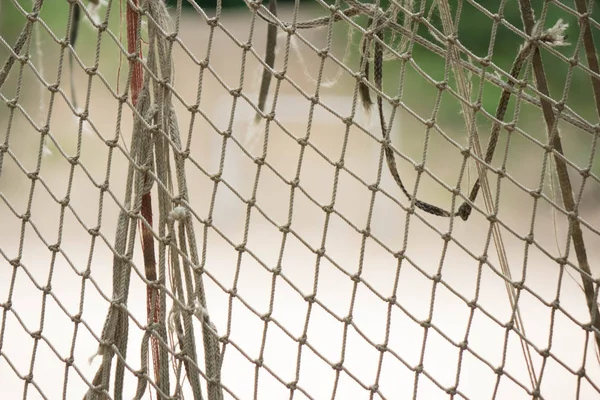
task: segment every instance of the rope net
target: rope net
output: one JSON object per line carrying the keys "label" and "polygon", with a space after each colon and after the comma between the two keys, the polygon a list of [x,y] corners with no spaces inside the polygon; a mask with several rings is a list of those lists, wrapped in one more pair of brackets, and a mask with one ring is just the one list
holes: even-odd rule
{"label": "rope net", "polygon": [[0,396],[7,399],[250,399],[442,399],[591,399],[600,396],[598,273],[594,261],[600,260],[599,166],[596,148],[600,130],[600,72],[595,44],[600,38],[598,8],[594,1],[346,0],[305,2],[241,1],[233,4],[151,0],[0,0]]}

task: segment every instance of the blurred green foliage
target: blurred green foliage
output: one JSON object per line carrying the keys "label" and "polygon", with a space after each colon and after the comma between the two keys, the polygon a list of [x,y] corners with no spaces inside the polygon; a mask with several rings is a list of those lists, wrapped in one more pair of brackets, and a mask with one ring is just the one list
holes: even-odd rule
{"label": "blurred green foliage", "polygon": [[[500,1],[496,0],[449,0],[453,14],[460,8],[460,16],[458,24],[460,43],[478,57],[490,56],[493,63],[505,71],[509,71],[524,39],[513,31],[523,30],[518,0],[507,1],[503,10],[499,9]],[[555,100],[563,97],[566,85],[570,84],[566,103],[580,115],[590,121],[598,121],[598,116],[591,100],[593,96],[589,74],[579,68],[569,68],[569,64],[546,51],[541,51],[551,95]],[[405,72],[403,89],[404,99],[419,115],[426,117],[431,110],[437,93],[434,86],[410,66]],[[545,0],[530,0],[537,18],[545,12],[545,28],[551,28],[560,18],[569,25],[567,30],[568,42],[576,42],[580,33],[577,17],[561,8],[561,2],[565,7],[574,8],[574,2],[563,0],[554,2]],[[447,71],[446,60],[419,45],[415,45],[412,50],[413,59],[423,71],[436,81],[443,81]],[[524,103],[521,107],[519,126],[544,143],[546,134],[540,110]],[[464,135],[463,119],[459,102],[444,95],[437,119],[457,127],[455,135]],[[494,115],[501,93],[501,89],[484,81],[481,100],[483,109]],[[392,95],[397,89],[400,78],[401,62],[390,61],[385,64],[385,90]],[[584,140],[571,138],[570,145],[572,161],[583,162],[588,153],[589,141],[587,135]],[[554,48],[567,58],[577,57],[585,63],[586,56],[582,47],[578,50],[572,45]],[[342,23],[336,25],[334,32],[338,34],[338,45],[341,49],[347,37],[347,25]],[[350,64],[355,69],[359,63],[358,40],[356,36]],[[471,74],[473,102],[480,91],[480,78]],[[498,24],[494,33],[494,20],[488,14],[501,14],[512,29],[502,24]],[[434,43],[439,44],[425,26],[418,27],[418,34]],[[224,7],[245,7],[243,0],[223,0]],[[430,22],[443,32],[438,11],[431,13]],[[302,0],[302,4],[316,5],[325,3],[333,4],[336,0]],[[478,118],[482,132],[489,131],[490,121],[485,118]],[[195,0],[202,7],[214,7],[216,0]],[[512,119],[515,103],[512,97],[507,112],[507,120]],[[591,16],[596,21],[600,21],[600,6],[596,5]],[[592,28],[595,44],[600,43],[600,29]],[[425,0],[424,9],[427,13],[435,0]],[[452,72],[447,74],[451,86],[455,87],[454,76]],[[532,71],[521,72],[521,79],[526,72],[529,82],[533,80]],[[366,26],[366,17],[356,19],[361,26]],[[386,9],[390,0],[381,0],[381,8]],[[279,0],[280,4],[293,3],[293,0]],[[177,0],[169,0],[174,6]],[[403,22],[401,13],[398,22]],[[419,7],[423,4],[415,1]],[[594,170],[600,169],[598,164]],[[535,93],[528,93],[536,97]]]}
{"label": "blurred green foliage", "polygon": [[[458,25],[460,42],[477,56],[482,57],[490,54],[493,63],[505,71],[509,70],[523,40],[521,37],[502,24],[498,24],[497,31],[493,36],[493,19],[468,1],[450,0],[453,14],[459,7],[461,11]],[[558,19],[562,19],[569,24],[568,33],[572,42],[580,35],[577,18],[559,7],[556,3],[543,0],[530,0],[537,16],[546,9],[546,28],[552,26]],[[542,52],[552,96],[557,99],[562,96],[569,69],[569,64],[546,52]],[[0,15],[0,34],[9,43],[13,43],[25,21],[23,16],[13,5],[13,0],[1,2]],[[416,44],[412,51],[415,62],[433,79],[439,81],[443,80],[446,72],[446,61],[433,53]],[[53,0],[51,7],[48,1],[42,12],[42,16],[48,25],[59,37],[67,35],[65,20],[68,12],[67,1]],[[588,74],[576,67],[572,77],[571,90],[568,101],[571,106],[584,104],[593,98]],[[409,92],[429,89],[433,86],[421,77],[414,69],[408,68],[405,80],[405,92]],[[505,20],[517,29],[521,29],[522,23],[517,0],[508,0],[502,14]],[[500,89],[490,84],[485,83],[482,106],[490,113],[494,112],[500,93]],[[477,0],[476,4],[493,14],[498,13],[499,0]],[[453,101],[442,107],[442,114],[456,116],[460,110],[459,102]],[[385,86],[393,91],[397,86],[399,77],[392,73],[386,73]],[[243,0],[223,0],[223,6],[227,8],[246,7]],[[576,50],[573,46],[555,48],[567,57],[573,57]],[[211,9],[215,7],[217,0],[195,0],[199,6]],[[417,34],[437,44],[425,26],[421,25]],[[341,23],[335,26],[338,37],[345,39],[346,25]],[[441,30],[441,23],[437,11],[431,15],[430,22]],[[595,118],[594,110],[589,106],[580,112],[586,118]],[[399,70],[400,62],[389,61],[385,68],[390,71]],[[26,11],[31,8],[32,0],[16,0]],[[353,48],[352,66],[358,65],[358,45]],[[302,4],[319,7],[320,0],[302,0]],[[592,15],[596,21],[600,21],[600,7],[596,7]],[[600,30],[593,28],[595,43],[600,43]],[[474,92],[477,92],[478,78],[472,76]],[[5,57],[7,53],[4,47],[0,45],[0,59]],[[426,0],[424,9],[429,10],[434,0]],[[193,13],[189,1],[183,0],[188,12]],[[169,8],[175,7],[178,0],[168,0]],[[386,8],[390,0],[381,0],[381,7]],[[561,0],[567,7],[574,7],[573,2]],[[585,60],[583,49],[579,50],[578,58]],[[282,5],[286,3],[290,5],[294,0],[279,0]],[[359,18],[358,22],[365,27],[366,18]],[[111,21],[111,27],[119,22],[114,17]],[[495,38],[494,46],[490,48],[491,38]],[[334,0],[326,0],[326,3],[334,3]],[[82,32],[82,36],[94,33]],[[403,16],[399,14],[399,23]],[[359,43],[355,35],[355,44]],[[453,75],[449,74],[450,81]]]}
{"label": "blurred green foliage", "polygon": [[[484,10],[491,14],[499,13],[499,0],[476,0],[475,5],[466,0],[449,0],[453,14],[460,8],[458,23],[460,43],[480,58],[490,54],[492,62],[504,71],[509,71],[523,41],[520,36],[503,24],[497,25],[497,32],[493,33],[494,21]],[[566,83],[570,81],[570,89],[566,103],[580,115],[593,123],[599,120],[593,105],[593,96],[589,74],[580,68],[573,68],[569,79],[569,64],[546,51],[542,52],[551,95],[554,99],[561,99]],[[438,93],[433,84],[427,81],[418,70],[410,66],[405,71],[402,99],[418,114],[427,119]],[[560,4],[572,8],[575,4],[570,0],[530,0],[538,18],[545,11],[545,28],[549,28],[562,18],[569,26],[567,33],[571,42],[576,42],[580,34],[577,17],[561,8]],[[27,11],[31,10],[32,0],[0,0],[0,35],[6,43],[13,44],[25,22],[25,16],[14,6],[15,1]],[[446,60],[415,43],[412,52],[413,59],[420,69],[436,81],[443,81],[447,73],[451,86],[455,87],[452,72],[448,72]],[[66,36],[66,20],[68,13],[68,4],[66,0],[47,0],[42,12],[42,18],[52,32],[60,39]],[[464,136],[464,125],[459,102],[445,94],[437,119],[456,127],[455,132]],[[525,105],[522,109],[519,126],[545,142],[544,122],[538,109]],[[384,83],[386,92],[395,95],[400,78],[401,62],[390,61],[385,64],[385,76]],[[488,83],[483,83],[482,107],[490,113],[494,114],[501,92],[500,88]],[[523,26],[517,0],[508,0],[502,13],[504,20],[516,30],[521,30]],[[334,41],[336,56],[344,47],[344,42],[347,38],[347,24],[339,23],[334,27]],[[567,58],[577,57],[585,63],[586,57],[583,48],[577,49],[573,45],[555,48]],[[82,29],[78,49],[84,56],[94,50],[80,46],[86,41],[95,41],[96,33],[91,29]],[[102,43],[104,58],[118,60],[118,49],[107,40]],[[350,60],[350,67],[357,70],[359,56],[358,39],[356,34]],[[571,140],[572,157],[585,157],[586,151],[574,151],[590,145],[583,145],[584,141]],[[246,8],[243,0],[222,0],[225,9]],[[119,31],[118,11],[113,11],[109,27],[114,33]],[[438,43],[425,26],[418,27],[418,34],[432,42]],[[480,91],[478,76],[470,76],[473,87],[473,102]],[[194,0],[203,8],[214,9],[217,0]],[[318,10],[322,0],[302,0],[302,4]],[[439,14],[436,10],[431,16],[430,22],[442,31]],[[596,6],[592,14],[594,21],[600,21],[600,7]],[[507,119],[512,118],[515,101],[513,97],[509,105]],[[8,54],[4,45],[0,45],[0,64]],[[593,33],[596,44],[600,43],[600,30],[593,26]],[[190,15],[195,13],[187,0],[182,1]],[[425,0],[424,10],[429,11],[434,0]],[[279,0],[281,7],[290,6],[293,0]],[[167,0],[171,10],[177,5],[177,0]],[[366,26],[366,17],[356,19],[361,26]],[[390,0],[381,0],[381,8],[386,8]],[[489,121],[482,117],[482,130]],[[45,48],[49,52],[57,51],[54,46]],[[523,71],[529,74],[528,81],[532,82],[531,71]],[[335,0],[323,0],[331,5]],[[327,15],[323,8],[318,14]],[[114,62],[114,69],[118,68],[118,62]],[[493,37],[494,45],[489,48]],[[124,0],[118,3],[123,7]],[[423,4],[414,0],[417,5]],[[399,23],[403,16],[399,15]],[[386,38],[390,40],[389,32]]]}
{"label": "blurred green foliage", "polygon": [[[230,8],[245,7],[243,0],[222,0],[222,4],[224,8]],[[216,0],[188,0],[193,1],[201,7],[204,8],[214,8],[216,5]],[[177,0],[167,0],[167,4],[171,6],[175,6],[177,4]],[[182,6],[190,8],[192,7],[188,1],[184,1]],[[281,3],[286,3],[291,2],[288,0],[280,0]]]}
{"label": "blurred green foliage", "polygon": [[[492,38],[493,20],[467,1],[450,0],[453,11],[457,9],[458,4],[462,5],[459,26],[459,35],[461,43],[476,55],[482,57],[491,54],[493,62],[505,71],[509,70],[523,39],[503,25],[498,25],[495,36],[495,45],[490,50],[490,42]],[[570,37],[574,40],[579,35],[577,17],[566,12],[554,3],[543,0],[530,0],[538,17],[546,4],[546,29],[560,19],[569,24]],[[437,56],[419,46],[415,46],[413,52],[420,65],[435,79],[442,81],[446,63]],[[546,72],[553,92],[562,91],[568,70],[568,64],[545,53],[545,60],[552,65]],[[517,0],[507,2],[502,12],[505,20],[517,29],[523,29]],[[493,113],[500,90],[490,85],[483,100],[483,106]],[[493,14],[500,13],[498,0],[476,0],[477,5]],[[589,90],[589,76],[578,70],[573,77],[573,85],[584,86]],[[244,0],[223,0],[223,7],[245,7]],[[202,7],[213,8],[217,0],[194,0]],[[420,26],[418,34],[436,43],[425,26]],[[560,52],[569,57],[573,56],[573,47],[556,48]],[[441,24],[438,13],[434,11],[431,22],[441,30]],[[600,21],[600,7],[596,7],[591,16],[597,21]],[[584,90],[578,97],[585,101],[591,93]],[[595,28],[594,33],[596,43],[600,43],[600,32]],[[389,6],[390,0],[381,0],[381,7],[385,9]],[[424,9],[429,10],[434,0],[426,0]],[[319,4],[318,0],[305,0],[301,4]],[[293,3],[293,0],[279,0],[279,4]],[[169,0],[170,6],[175,6],[178,0]],[[334,0],[325,0],[324,3],[333,4]],[[573,3],[569,1],[565,6],[574,7]],[[456,109],[447,111],[454,113],[458,111],[458,104]],[[366,18],[359,19],[365,26]],[[186,7],[191,7],[185,0]],[[585,58],[582,52],[579,56]],[[265,4],[269,0],[262,0]]]}

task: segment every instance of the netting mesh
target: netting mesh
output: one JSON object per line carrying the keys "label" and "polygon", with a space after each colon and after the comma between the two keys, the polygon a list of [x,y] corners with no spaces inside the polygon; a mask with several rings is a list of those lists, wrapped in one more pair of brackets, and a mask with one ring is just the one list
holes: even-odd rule
{"label": "netting mesh", "polygon": [[594,261],[600,260],[599,168],[596,145],[600,130],[600,73],[595,44],[600,38],[595,1],[465,0],[324,1],[279,3],[246,0],[230,11],[219,1],[207,8],[195,2],[152,0],[0,0],[0,131],[0,396],[9,399],[231,398],[534,399],[591,399],[600,396],[598,280]]}

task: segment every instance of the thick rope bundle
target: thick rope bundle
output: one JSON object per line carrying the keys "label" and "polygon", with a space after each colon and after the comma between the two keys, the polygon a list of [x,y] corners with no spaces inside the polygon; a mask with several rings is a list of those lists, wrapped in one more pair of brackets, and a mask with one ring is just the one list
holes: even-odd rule
{"label": "thick rope bundle", "polygon": [[[117,355],[113,398],[122,398],[125,362],[127,353],[129,321],[127,310],[132,257],[135,244],[137,221],[148,224],[141,215],[142,199],[157,183],[159,205],[158,232],[158,275],[156,280],[146,283],[155,287],[159,301],[149,301],[152,306],[159,305],[158,321],[150,321],[142,342],[142,369],[138,374],[138,385],[135,399],[142,399],[148,384],[147,369],[150,338],[156,338],[159,343],[159,375],[153,385],[160,397],[168,397],[171,392],[169,377],[169,360],[167,327],[174,331],[180,347],[177,357],[182,361],[195,399],[203,399],[199,377],[202,373],[208,381],[208,399],[213,400],[223,399],[220,384],[220,353],[217,333],[209,319],[194,228],[188,215],[189,208],[185,166],[177,119],[172,103],[169,85],[172,80],[172,41],[168,40],[171,21],[162,0],[143,0],[139,6],[148,18],[148,54],[145,61],[145,76],[135,111],[130,154],[131,161],[127,174],[126,192],[118,222],[115,243],[116,254],[113,264],[113,299],[104,326],[99,353],[102,357],[102,362],[93,381],[95,387],[88,392],[88,399],[103,399],[110,387],[110,373],[112,360]],[[199,367],[193,322],[194,317],[201,321],[206,368]],[[173,293],[166,288],[169,265],[172,271]],[[174,305],[167,324],[167,292]],[[152,309],[150,315],[155,315],[157,310]],[[170,158],[174,159],[174,170]]]}

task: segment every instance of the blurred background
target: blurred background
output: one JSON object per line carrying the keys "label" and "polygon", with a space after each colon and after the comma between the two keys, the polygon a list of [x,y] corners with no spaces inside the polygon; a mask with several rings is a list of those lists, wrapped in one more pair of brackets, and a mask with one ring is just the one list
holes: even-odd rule
{"label": "blurred background", "polygon": [[[276,97],[273,80],[266,110],[274,110],[278,124],[254,124],[254,109],[243,99],[236,102],[229,91],[240,86],[245,96],[256,103],[263,68],[255,56],[264,57],[267,25],[239,1],[225,0],[219,25],[212,29],[196,8],[186,3],[179,14],[176,1],[167,2],[179,40],[173,46],[175,108],[183,143],[191,147],[186,172],[198,241],[203,257],[209,312],[218,332],[236,343],[225,350],[222,381],[231,392],[225,398],[279,399],[291,396],[284,383],[299,380],[294,398],[372,398],[369,386],[378,383],[380,399],[449,398],[444,389],[457,386],[463,399],[528,399],[529,378],[517,333],[502,326],[513,318],[487,218],[476,209],[468,222],[406,212],[410,203],[395,185],[382,159],[381,136],[376,110],[365,112],[355,94],[356,81],[338,62],[358,72],[360,34],[337,22],[328,37],[328,28],[305,30],[286,47],[286,36],[279,28],[276,68],[281,69],[288,53],[287,72]],[[30,64],[16,63],[0,92],[0,139],[9,149],[0,155],[0,394],[2,398],[82,398],[100,362],[94,356],[112,293],[112,258],[117,217],[126,188],[127,152],[131,142],[132,110],[115,99],[127,88],[128,65],[120,46],[126,47],[125,2],[102,3],[91,15],[108,22],[108,32],[100,35],[85,13],[82,19],[73,71],[59,42],[68,36],[68,1],[46,1],[27,48]],[[553,168],[542,146],[547,143],[545,123],[538,107],[512,99],[506,116],[520,129],[509,138],[503,131],[493,165],[506,165],[508,180],[490,176],[513,280],[526,282],[518,300],[543,399],[596,398],[600,390],[600,368],[591,334],[580,327],[590,319],[576,269],[559,267],[555,259],[563,256],[576,265],[566,218],[553,204],[562,204],[558,189],[551,187]],[[390,128],[401,176],[411,194],[417,182],[416,165],[424,164],[427,171],[418,179],[418,197],[447,209],[456,208],[449,189],[458,186],[467,193],[478,175],[472,159],[461,176],[464,160],[460,147],[469,143],[459,101],[433,84],[447,78],[451,88],[456,86],[445,59],[415,43],[410,65],[393,59],[384,64],[384,92],[401,98]],[[562,120],[559,124],[579,209],[592,272],[597,275],[600,257],[599,168],[595,136]],[[453,12],[460,8],[459,42],[480,58],[488,54],[495,65],[507,72],[524,40],[502,23],[492,35],[493,21],[484,11],[498,13],[498,1],[450,2]],[[552,99],[562,99],[572,112],[591,125],[598,124],[589,73],[544,50],[543,56]],[[129,308],[132,317],[127,361],[133,371],[140,368],[139,347],[146,319],[142,254],[136,247]],[[531,1],[536,13],[545,12],[546,29],[564,19],[570,45],[554,49],[565,57],[585,59],[577,19],[559,2]],[[0,62],[6,59],[33,5],[30,0],[0,1]],[[474,102],[480,96],[482,108],[493,116],[501,90],[470,74]],[[329,14],[321,2],[300,1],[297,18],[302,21]],[[502,3],[505,23],[522,28],[517,0]],[[483,144],[487,141],[492,121],[479,112],[476,122]],[[279,15],[284,22],[293,20],[294,2],[280,0]],[[330,45],[332,58],[324,60],[321,84],[316,83],[322,60],[306,42],[320,50]],[[73,89],[80,110],[88,109],[88,121],[80,121],[71,108]],[[210,17],[216,16],[215,1],[195,3]],[[138,379],[128,370],[126,397],[132,397]],[[540,188],[549,200],[535,201],[528,191]],[[272,306],[277,325],[259,319]],[[347,130],[340,117],[351,115],[358,125]],[[267,166],[259,170],[252,157],[266,155]],[[422,121],[435,118],[439,129],[428,130]],[[97,64],[98,74],[90,78],[83,69]],[[423,25],[417,34],[437,44]],[[307,98],[318,93],[321,104],[313,108]],[[119,147],[111,151],[104,141],[118,138]],[[385,343],[390,351],[381,356],[374,344]],[[312,293],[319,302],[311,308],[304,297]],[[249,210],[246,202],[256,190],[256,206]],[[587,168],[595,175],[584,182],[580,170]],[[220,171],[223,182],[216,186],[210,176]],[[285,236],[278,227],[289,223],[293,233]],[[257,368],[252,361],[262,355],[266,368]],[[435,26],[441,26],[437,11],[428,17]],[[597,22],[591,25],[596,44],[600,39]],[[305,136],[310,144],[302,151],[297,139]],[[55,96],[45,86],[55,83],[61,88]],[[300,188],[292,191],[288,182],[298,177]],[[341,361],[346,369],[338,374],[331,366]],[[396,296],[400,307],[389,307],[388,297]],[[335,212],[328,217],[322,206],[333,204]],[[239,254],[235,247],[245,242],[249,252]],[[297,338],[305,334],[309,345],[299,347]],[[533,84],[530,67],[520,76]],[[48,124],[50,133],[43,138],[38,128]],[[376,183],[382,189],[374,195],[367,185]],[[95,239],[88,231],[96,226],[101,235]],[[187,109],[196,103],[201,111],[194,115]],[[453,239],[447,245],[441,236],[448,231]],[[248,42],[253,51],[245,53],[240,44]],[[232,298],[226,290],[236,288],[239,298]],[[419,323],[429,318],[433,327],[427,329]],[[388,103],[384,108],[388,119],[394,110]],[[339,172],[334,164],[342,158],[345,166]],[[340,321],[351,314],[353,327]],[[479,305],[474,311],[466,304],[473,299]],[[535,240],[530,246],[523,237],[532,234]],[[561,310],[548,306],[559,298]],[[109,190],[104,194],[98,187],[105,181]],[[351,277],[357,273],[363,281],[357,285]],[[232,138],[226,139],[221,132],[231,129]],[[467,340],[468,352],[456,345]],[[354,20],[365,28],[366,17]],[[13,98],[18,106],[14,111],[8,105]],[[38,170],[39,180],[26,175]],[[597,6],[591,17],[600,21]],[[73,367],[62,360],[73,356]],[[81,324],[71,318],[81,312]],[[493,371],[502,365],[505,376]],[[325,258],[314,253],[324,247]],[[549,358],[538,353],[550,348]],[[57,254],[47,247],[59,244]],[[420,363],[425,373],[414,373]],[[575,374],[585,368],[585,379]],[[77,155],[76,166],[67,160]],[[69,207],[60,204],[68,196]]]}

